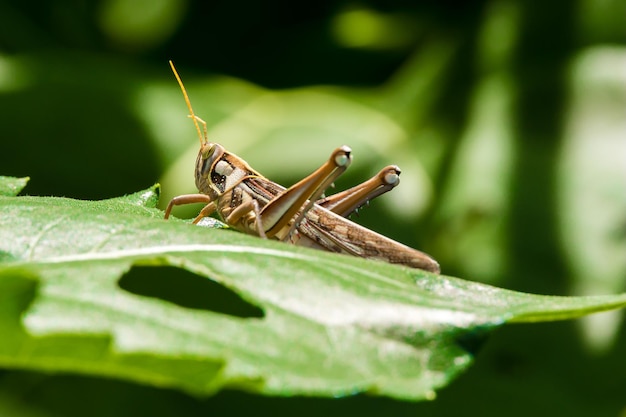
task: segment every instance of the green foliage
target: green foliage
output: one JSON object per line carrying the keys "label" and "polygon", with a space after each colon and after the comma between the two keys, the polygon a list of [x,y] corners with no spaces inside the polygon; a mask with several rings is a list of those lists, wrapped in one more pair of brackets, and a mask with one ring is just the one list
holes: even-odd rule
{"label": "green foliage", "polygon": [[[401,186],[361,212],[357,222],[435,256],[446,274],[528,293],[568,295],[618,294],[626,291],[626,210],[625,71],[626,33],[623,28],[626,1],[536,2],[501,0],[458,2],[315,2],[296,8],[281,2],[247,3],[164,0],[132,2],[105,0],[65,8],[61,2],[34,3],[11,0],[0,3],[0,165],[3,175],[31,176],[28,194],[102,200],[162,183],[161,205],[174,195],[195,191],[192,172],[197,148],[196,136],[167,61],[175,60],[198,115],[207,121],[209,137],[237,153],[270,178],[288,187],[318,166],[337,145],[353,147],[355,162],[336,184],[339,190],[360,182],[388,163],[402,167]],[[437,401],[405,402],[381,396],[358,395],[336,399],[266,396],[225,389],[205,401],[172,389],[70,373],[0,369],[0,415],[49,417],[230,414],[267,415],[522,416],[532,415],[613,416],[625,414],[626,336],[623,310],[614,310],[573,321],[502,326],[490,336],[473,366],[438,393]],[[179,267],[134,265],[118,282],[122,292],[164,299],[189,310],[221,306],[221,313],[255,317],[260,308],[243,301],[226,287]],[[40,280],[34,276],[13,282],[35,296]],[[122,205],[116,209],[148,218],[150,209]],[[176,216],[192,217],[198,208],[177,208]],[[9,299],[0,308],[31,311]],[[198,294],[218,294],[210,303]],[[7,252],[0,259],[8,262],[13,255]]]}
{"label": "green foliage", "polygon": [[[2,365],[9,368],[54,371],[67,371],[126,379],[155,386],[172,387],[204,396],[227,386],[272,395],[343,396],[361,392],[410,400],[429,398],[471,364],[474,351],[487,333],[507,322],[532,322],[571,318],[626,305],[626,296],[552,297],[525,294],[387,264],[290,246],[224,230],[196,227],[181,221],[164,221],[156,208],[159,186],[124,197],[95,202],[49,197],[12,197],[25,183],[24,179],[3,178],[0,186],[7,191],[0,201],[3,216],[0,225],[0,292],[3,298],[0,331],[5,341],[0,347]],[[166,291],[153,291],[157,275],[169,274],[166,288],[176,288],[176,268],[195,274],[196,279],[211,280],[223,286],[199,288],[204,294],[191,293],[174,303]],[[192,308],[184,304],[194,297],[217,299],[234,294],[233,305]],[[142,279],[132,273],[138,268],[146,275]]]}

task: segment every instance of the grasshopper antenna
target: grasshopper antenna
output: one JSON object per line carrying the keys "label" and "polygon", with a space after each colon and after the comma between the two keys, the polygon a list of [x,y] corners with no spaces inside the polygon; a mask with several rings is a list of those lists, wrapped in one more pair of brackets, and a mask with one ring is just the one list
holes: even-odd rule
{"label": "grasshopper antenna", "polygon": [[[192,119],[197,131],[200,140],[201,146],[208,142],[208,136],[206,124],[202,119],[195,115],[188,96],[187,92],[181,79],[172,61],[169,59],[169,63],[184,96],[184,98],[190,113],[189,117]],[[198,122],[202,123],[203,127],[203,132],[200,128]]]}

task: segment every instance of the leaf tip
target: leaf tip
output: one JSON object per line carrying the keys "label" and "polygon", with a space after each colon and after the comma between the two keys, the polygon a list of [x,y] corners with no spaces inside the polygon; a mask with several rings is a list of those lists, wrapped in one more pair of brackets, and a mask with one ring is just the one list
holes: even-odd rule
{"label": "leaf tip", "polygon": [[17,196],[26,186],[30,179],[30,177],[20,177],[0,176],[0,196],[4,196],[11,197]]}

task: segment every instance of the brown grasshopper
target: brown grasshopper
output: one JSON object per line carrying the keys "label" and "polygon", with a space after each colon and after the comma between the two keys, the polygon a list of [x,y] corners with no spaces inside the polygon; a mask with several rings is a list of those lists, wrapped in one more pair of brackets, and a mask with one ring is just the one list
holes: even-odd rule
{"label": "brown grasshopper", "polygon": [[[195,219],[194,224],[216,212],[226,224],[235,229],[250,234],[303,246],[413,267],[436,273],[440,272],[439,264],[428,255],[397,242],[350,221],[347,217],[364,204],[397,186],[399,182],[400,168],[392,165],[385,167],[374,177],[354,187],[321,199],[324,192],[349,166],[352,160],[350,147],[344,146],[336,149],[322,166],[305,178],[287,189],[269,180],[253,169],[241,158],[226,151],[223,146],[208,141],[206,123],[194,114],[187,92],[171,60],[170,64],[182,91],[200,140],[200,150],[196,159],[195,182],[200,193],[177,196],[170,201],[164,213],[167,220],[174,206],[196,203],[206,204]],[[203,134],[198,123],[203,125]]]}

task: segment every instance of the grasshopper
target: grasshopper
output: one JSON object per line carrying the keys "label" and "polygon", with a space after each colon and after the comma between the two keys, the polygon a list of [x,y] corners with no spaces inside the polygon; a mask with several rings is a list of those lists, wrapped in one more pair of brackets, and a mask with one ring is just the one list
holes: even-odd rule
{"label": "grasshopper", "polygon": [[430,256],[388,238],[350,221],[348,217],[364,204],[397,186],[399,182],[400,169],[393,165],[385,167],[375,176],[359,185],[327,197],[321,196],[348,167],[352,161],[351,149],[346,146],[337,148],[323,165],[308,176],[289,188],[284,187],[269,180],[253,169],[241,158],[229,152],[220,144],[209,142],[206,123],[195,115],[183,83],[171,60],[170,65],[179,84],[200,140],[200,147],[195,166],[195,182],[200,193],[176,196],[170,201],[165,212],[165,220],[169,217],[173,206],[200,203],[206,204],[192,223],[195,224],[216,212],[227,225],[241,232],[303,246],[413,267],[436,273],[440,272],[439,264]]}

